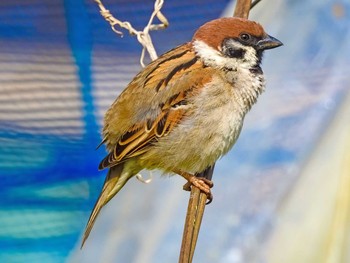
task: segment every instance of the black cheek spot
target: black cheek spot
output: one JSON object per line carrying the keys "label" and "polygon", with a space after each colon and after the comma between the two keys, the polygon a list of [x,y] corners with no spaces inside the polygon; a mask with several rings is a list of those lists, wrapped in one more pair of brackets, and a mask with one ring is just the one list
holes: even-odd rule
{"label": "black cheek spot", "polygon": [[236,58],[240,59],[244,57],[246,51],[240,48],[236,49],[232,48],[228,48],[228,49],[226,53],[227,56],[231,58]]}

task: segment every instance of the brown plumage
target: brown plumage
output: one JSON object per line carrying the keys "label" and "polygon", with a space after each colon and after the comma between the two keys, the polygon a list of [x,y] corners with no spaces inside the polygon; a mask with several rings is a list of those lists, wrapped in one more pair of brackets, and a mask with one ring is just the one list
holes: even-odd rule
{"label": "brown plumage", "polygon": [[[232,18],[221,18],[210,22],[199,28],[192,41],[171,50],[152,62],[134,78],[111,106],[105,115],[104,136],[103,141],[110,153],[100,162],[99,169],[109,168],[103,188],[88,221],[82,244],[83,245],[89,235],[97,216],[101,209],[125,184],[129,179],[143,169],[159,169],[165,173],[177,173],[211,196],[210,186],[204,186],[193,174],[201,172],[213,164],[232,147],[239,135],[245,114],[250,108],[264,88],[264,80],[260,66],[262,50],[280,46],[281,42],[267,35],[259,24],[244,19]],[[243,38],[242,33],[249,36],[249,43]]]}
{"label": "brown plumage", "polygon": [[[190,44],[186,44],[170,51],[165,55],[153,62],[144,69],[143,74],[138,74],[125,91],[129,93],[123,92],[107,113],[105,119],[106,124],[104,130],[106,145],[111,151],[101,163],[99,169],[108,168],[129,158],[137,156],[143,153],[159,138],[168,134],[184,116],[186,111],[182,108],[177,106],[185,105],[187,99],[195,94],[201,86],[202,81],[207,81],[208,75],[201,75],[193,74],[194,71],[203,70],[203,63],[196,58],[193,50],[189,50]],[[139,107],[134,107],[134,103],[137,104],[139,99],[140,103],[151,105],[150,107],[140,111]],[[180,74],[182,78],[182,83],[188,83],[185,89],[177,83]],[[134,99],[131,104],[128,97],[132,92]],[[124,130],[124,133],[115,134],[114,132]],[[113,124],[119,127],[111,126]],[[209,69],[206,70],[209,74]]]}
{"label": "brown plumage", "polygon": [[254,36],[258,37],[262,37],[266,36],[266,34],[262,27],[259,23],[252,21],[249,23],[247,23],[247,20],[243,18],[233,18],[236,22],[232,23],[232,18],[220,18],[220,23],[218,23],[218,20],[214,20],[207,23],[200,27],[195,33],[193,38],[199,40],[204,41],[208,45],[214,48],[218,48],[222,44],[222,40],[228,38],[238,38],[241,33],[248,33]]}

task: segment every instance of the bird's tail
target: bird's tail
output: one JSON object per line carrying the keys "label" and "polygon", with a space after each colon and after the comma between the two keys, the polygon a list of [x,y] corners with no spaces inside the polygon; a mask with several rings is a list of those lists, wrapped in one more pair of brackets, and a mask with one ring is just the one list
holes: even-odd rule
{"label": "bird's tail", "polygon": [[99,213],[103,206],[107,204],[112,198],[112,197],[116,195],[125,184],[133,175],[123,169],[125,167],[123,163],[109,169],[109,170],[104,183],[103,188],[97,200],[89,218],[85,231],[82,242],[81,248],[82,248],[92,229],[95,221]]}

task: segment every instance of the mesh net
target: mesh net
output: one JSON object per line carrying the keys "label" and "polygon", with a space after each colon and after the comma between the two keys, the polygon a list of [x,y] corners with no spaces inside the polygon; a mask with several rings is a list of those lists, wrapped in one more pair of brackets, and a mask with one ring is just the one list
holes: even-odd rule
{"label": "mesh net", "polygon": [[[103,173],[98,174],[97,169],[98,164],[105,152],[93,150],[99,144],[103,113],[140,68],[139,59],[141,49],[136,39],[125,34],[123,38],[117,37],[100,15],[97,7],[92,1],[72,0],[62,1],[36,0],[21,1],[15,0],[0,3],[0,188],[0,262],[62,262],[79,239],[103,179]],[[169,3],[165,10],[172,10],[168,13],[175,25],[167,36],[175,34],[171,42],[159,33],[154,34],[160,53],[191,38],[193,28],[197,27],[206,20],[218,16],[227,1],[200,1],[192,6],[178,3]],[[131,20],[135,28],[142,28],[147,24],[154,5],[153,1],[115,1],[107,4],[109,9],[124,21]],[[201,7],[198,11],[196,19],[190,19],[192,10],[200,3]]]}
{"label": "mesh net", "polygon": [[[80,251],[80,237],[104,179],[104,173],[97,171],[98,164],[105,154],[104,149],[94,150],[99,143],[103,114],[120,92],[140,69],[139,60],[141,47],[137,41],[126,33],[123,38],[116,37],[92,1],[74,0],[56,1],[44,0],[0,1],[0,251],[0,262],[127,262],[160,263],[177,261],[188,195],[182,191],[183,179],[175,177],[165,180],[156,179],[147,186],[131,180],[106,209],[101,212],[84,250]],[[331,0],[309,1],[290,1],[276,0],[273,5],[263,0],[252,13],[252,19],[261,22],[269,33],[284,42],[284,47],[265,55],[263,66],[268,84],[266,92],[248,115],[239,141],[228,155],[218,162],[214,174],[214,202],[206,211],[199,240],[195,262],[264,262],[262,255],[266,249],[264,242],[269,231],[273,228],[276,211],[292,187],[305,160],[332,119],[348,90],[349,77],[350,7],[346,1]],[[219,0],[167,1],[162,10],[170,22],[170,27],[164,31],[151,33],[158,55],[192,38],[193,31],[203,23],[221,15],[229,1]],[[122,21],[130,21],[135,28],[142,29],[147,24],[153,8],[154,1],[128,0],[106,1],[107,8]],[[229,6],[225,15],[231,17],[233,8]]]}

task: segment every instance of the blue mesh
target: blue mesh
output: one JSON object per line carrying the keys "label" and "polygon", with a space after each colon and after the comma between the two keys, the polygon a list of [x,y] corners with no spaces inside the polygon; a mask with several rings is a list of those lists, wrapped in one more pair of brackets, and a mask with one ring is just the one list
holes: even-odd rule
{"label": "blue mesh", "polygon": [[[107,82],[112,84],[107,87],[102,85],[97,88],[96,82],[103,82],[103,66],[114,67],[115,71],[127,75],[121,79],[125,85],[140,68],[138,61],[140,47],[135,38],[129,37],[126,31],[123,39],[114,34],[99,13],[98,7],[91,1],[74,0],[58,1],[38,1],[30,0],[5,2],[0,5],[0,181],[0,262],[63,262],[78,241],[103,180],[104,173],[98,173],[97,167],[105,152],[94,150],[100,141],[101,124],[103,113],[123,87],[108,67],[107,73],[111,73]],[[195,1],[184,4],[170,2],[165,4],[164,12],[170,20],[171,26],[166,35],[154,32],[154,39],[159,53],[190,39],[194,29],[208,19],[218,17],[228,1],[213,1]],[[140,29],[146,25],[153,8],[153,1],[105,1],[108,8],[122,20],[130,20],[135,27]],[[118,59],[102,61],[111,54]],[[125,65],[130,67],[124,70],[123,65],[126,57]],[[171,34],[176,34],[169,42]],[[102,52],[101,62],[98,54]]]}
{"label": "blue mesh", "polygon": [[[74,0],[58,1],[13,0],[0,3],[0,254],[0,262],[131,262],[154,263],[177,262],[188,196],[182,189],[183,179],[176,176],[162,180],[156,175],[152,184],[146,186],[133,179],[103,210],[83,250],[80,250],[80,239],[90,212],[104,180],[105,172],[97,172],[98,162],[106,155],[103,147],[96,151],[95,147],[99,144],[104,112],[122,90],[140,69],[139,60],[141,48],[137,41],[126,32],[123,38],[116,36],[100,15],[93,1]],[[264,262],[263,257],[267,235],[273,227],[277,209],[293,187],[305,162],[336,113],[348,91],[350,47],[350,7],[347,1],[330,0],[306,1],[275,1],[273,5],[265,0],[253,11],[251,18],[262,23],[269,33],[284,42],[284,47],[268,52],[264,59],[263,67],[267,80],[267,91],[248,115],[239,140],[232,151],[217,163],[214,175],[214,201],[206,210],[195,256],[195,262]],[[220,0],[196,1],[173,1],[167,0],[163,11],[171,24],[164,32],[152,32],[154,44],[159,54],[190,39],[198,26],[221,15],[232,16],[233,6],[224,11],[229,1]],[[147,23],[153,7],[153,1],[129,0],[120,1],[104,0],[105,5],[121,20],[127,20],[140,30]]]}

